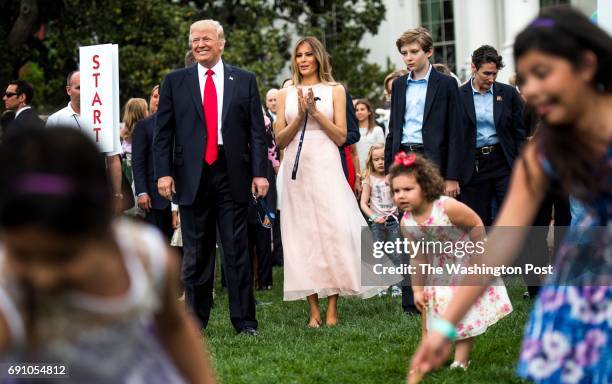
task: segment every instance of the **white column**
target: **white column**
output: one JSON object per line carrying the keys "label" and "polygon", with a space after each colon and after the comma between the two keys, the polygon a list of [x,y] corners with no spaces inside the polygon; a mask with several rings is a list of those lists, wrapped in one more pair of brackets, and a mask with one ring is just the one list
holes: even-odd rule
{"label": "white column", "polygon": [[498,35],[496,23],[496,1],[486,0],[454,0],[456,42],[456,61],[457,75],[463,80],[469,77],[471,64],[471,55],[474,50],[480,46],[485,44],[495,46],[498,41]]}
{"label": "white column", "polygon": [[504,45],[501,53],[503,57],[506,66],[498,75],[497,81],[503,82],[507,82],[508,78],[515,72],[513,54],[513,46],[516,35],[536,17],[539,11],[539,0],[504,0],[504,20],[505,24],[503,41]]}

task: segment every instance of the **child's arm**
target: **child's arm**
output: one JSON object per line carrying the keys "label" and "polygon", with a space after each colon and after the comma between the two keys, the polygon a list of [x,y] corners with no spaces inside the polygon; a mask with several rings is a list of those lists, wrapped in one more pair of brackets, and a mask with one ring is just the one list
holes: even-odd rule
{"label": "child's arm", "polygon": [[168,353],[188,383],[214,384],[216,381],[212,365],[204,341],[197,328],[195,320],[188,315],[178,302],[179,273],[178,262],[168,249],[167,271],[166,280],[162,300],[162,308],[155,318],[161,341]]}
{"label": "child's arm", "polygon": [[482,240],[484,237],[484,225],[478,214],[465,204],[460,202],[453,198],[447,198],[444,203],[444,209],[452,224],[464,230],[469,231],[471,240],[474,241]]}
{"label": "child's arm", "polygon": [[[371,185],[369,184],[369,180],[364,180],[362,187],[360,202],[360,206],[362,210],[367,216],[370,220],[375,214],[369,207],[369,203],[371,195]],[[381,217],[378,217],[372,221],[379,223],[384,223],[385,219]]]}

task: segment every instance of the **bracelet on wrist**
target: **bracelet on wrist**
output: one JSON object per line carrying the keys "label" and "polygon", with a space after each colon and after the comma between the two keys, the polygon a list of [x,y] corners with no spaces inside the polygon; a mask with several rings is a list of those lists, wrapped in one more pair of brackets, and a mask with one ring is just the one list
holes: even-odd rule
{"label": "bracelet on wrist", "polygon": [[456,327],[449,321],[442,318],[435,318],[432,323],[430,330],[439,333],[446,338],[451,341],[457,340],[458,335]]}
{"label": "bracelet on wrist", "polygon": [[379,216],[380,215],[373,213],[375,214],[370,215],[369,220],[371,221],[369,222],[374,222]]}

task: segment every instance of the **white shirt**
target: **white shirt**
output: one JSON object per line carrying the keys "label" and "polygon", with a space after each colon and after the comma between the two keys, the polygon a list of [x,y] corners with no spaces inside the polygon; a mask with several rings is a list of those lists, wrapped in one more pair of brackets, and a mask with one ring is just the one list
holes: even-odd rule
{"label": "white shirt", "polygon": [[[82,130],[83,125],[81,121],[80,114],[76,113],[71,106],[70,101],[67,106],[54,113],[48,117],[46,124],[47,128],[51,127],[64,126],[73,128],[78,130]],[[110,152],[105,152],[106,156],[112,156],[116,155],[121,154],[121,146],[118,134],[115,140],[114,147],[118,150]]]}
{"label": "white shirt", "polygon": [[22,112],[28,109],[31,109],[31,106],[27,105],[23,107],[17,111],[14,118],[17,118],[21,112]]}
{"label": "white shirt", "polygon": [[[223,140],[221,132],[223,102],[224,80],[224,66],[221,58],[211,69],[214,73],[212,79],[215,86],[217,98],[217,114],[218,112],[217,121],[218,133],[217,137],[219,146],[223,144]],[[207,74],[206,73],[209,68],[207,68],[198,63],[197,65],[200,90],[203,104],[204,101],[204,91]]]}

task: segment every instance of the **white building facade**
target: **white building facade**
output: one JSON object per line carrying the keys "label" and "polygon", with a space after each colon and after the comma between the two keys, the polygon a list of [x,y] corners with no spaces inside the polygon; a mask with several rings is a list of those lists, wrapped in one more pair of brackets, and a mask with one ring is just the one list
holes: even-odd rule
{"label": "white building facade", "polygon": [[388,57],[397,69],[405,67],[395,45],[397,38],[406,30],[420,26],[428,28],[432,34],[434,41],[434,53],[433,62],[445,64],[464,81],[470,77],[471,53],[480,46],[486,44],[495,47],[504,58],[505,68],[498,74],[498,81],[506,82],[514,72],[512,53],[515,36],[538,14],[541,7],[559,4],[571,4],[580,9],[589,17],[597,8],[597,0],[384,0],[386,11],[386,18],[381,22],[377,35],[365,35],[360,43],[370,50],[369,60],[379,64],[385,69]]}

